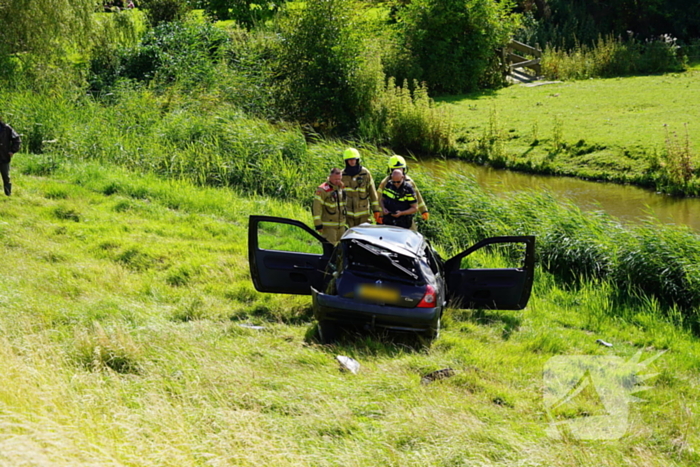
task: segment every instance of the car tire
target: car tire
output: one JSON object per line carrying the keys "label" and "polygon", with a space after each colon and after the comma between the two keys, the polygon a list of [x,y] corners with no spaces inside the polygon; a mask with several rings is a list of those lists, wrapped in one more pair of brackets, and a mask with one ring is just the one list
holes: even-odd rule
{"label": "car tire", "polygon": [[430,342],[438,338],[440,334],[441,324],[441,318],[438,318],[437,323],[436,321],[435,327],[430,328],[424,335],[426,339]]}
{"label": "car tire", "polygon": [[332,344],[338,340],[339,330],[337,324],[331,321],[324,320],[318,322],[318,331],[319,339],[322,344]]}

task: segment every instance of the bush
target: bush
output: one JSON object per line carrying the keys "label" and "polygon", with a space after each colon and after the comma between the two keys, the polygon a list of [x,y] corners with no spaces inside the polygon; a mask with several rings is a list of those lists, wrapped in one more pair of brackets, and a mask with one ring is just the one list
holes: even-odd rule
{"label": "bush", "polygon": [[362,111],[369,108],[368,97],[373,95],[373,90],[365,87],[375,85],[377,80],[363,74],[362,69],[368,58],[359,30],[355,5],[351,0],[313,0],[306,3],[304,8],[287,9],[279,25],[280,40],[275,72],[279,79],[276,86],[278,98],[278,108],[283,117],[300,122],[311,127],[315,131],[326,133],[348,133],[355,129]]}
{"label": "bush", "polygon": [[494,50],[506,44],[519,25],[519,16],[511,12],[513,5],[510,1],[497,2],[492,0],[414,0],[398,10],[400,46],[407,51],[394,70],[389,71],[398,80],[425,82],[432,91],[438,93],[455,94],[476,90],[483,82],[493,82],[492,69],[498,65],[494,60]]}
{"label": "bush", "polygon": [[121,80],[128,79],[147,83],[152,81],[159,85],[165,85],[175,83],[187,89],[209,87],[216,81],[217,75],[216,70],[221,58],[221,52],[229,39],[225,31],[208,23],[191,23],[169,22],[160,25],[149,31],[137,46],[119,50],[115,55],[103,54],[97,55],[91,64],[91,83],[94,91],[110,91],[113,86]]}
{"label": "bush", "polygon": [[411,92],[406,82],[401,86],[396,86],[392,77],[381,93],[373,99],[371,110],[361,117],[359,127],[359,136],[377,144],[389,146],[396,152],[411,152],[431,154],[449,154],[454,148],[453,135],[449,117],[434,104],[425,86],[414,83],[415,91]]}
{"label": "bush", "polygon": [[145,10],[147,18],[152,26],[158,26],[165,23],[184,20],[186,15],[191,9],[189,2],[181,0],[139,0],[139,7]]}
{"label": "bush", "polygon": [[573,49],[569,50],[548,46],[543,54],[542,63],[543,74],[550,79],[584,79],[602,77],[612,77],[643,73],[654,73],[684,70],[686,60],[684,56],[679,56],[679,47],[674,39],[669,36],[663,36],[655,40],[639,41],[631,34],[625,41],[620,37],[609,35],[605,37],[600,37],[594,46],[578,45]]}

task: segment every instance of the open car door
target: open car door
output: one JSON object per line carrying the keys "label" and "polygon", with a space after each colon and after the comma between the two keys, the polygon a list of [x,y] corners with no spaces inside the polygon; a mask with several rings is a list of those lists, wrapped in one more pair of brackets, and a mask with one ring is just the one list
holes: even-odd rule
{"label": "open car door", "polygon": [[256,290],[263,292],[311,295],[311,287],[322,290],[323,273],[333,250],[333,245],[304,223],[291,219],[266,216],[249,216],[248,247],[250,273]]}
{"label": "open car door", "polygon": [[[535,247],[535,236],[510,236],[487,238],[447,261],[445,267],[449,305],[456,308],[510,310],[516,310],[523,309],[528,303],[534,279]],[[486,269],[464,267],[462,263],[465,258],[480,249],[492,246],[505,246],[508,250],[505,259],[512,263],[515,252],[520,257],[515,260],[523,262],[513,267]]]}

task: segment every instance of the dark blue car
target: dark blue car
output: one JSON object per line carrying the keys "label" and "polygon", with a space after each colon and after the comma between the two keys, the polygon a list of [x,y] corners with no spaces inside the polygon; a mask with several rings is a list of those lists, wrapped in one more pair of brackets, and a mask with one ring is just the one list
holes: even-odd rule
{"label": "dark blue car", "polygon": [[[444,262],[420,233],[397,227],[365,224],[349,229],[335,247],[304,223],[292,219],[264,216],[251,216],[249,220],[249,259],[251,276],[256,289],[261,292],[312,295],[314,316],[318,323],[321,342],[333,342],[339,328],[350,327],[381,328],[390,330],[415,332],[432,340],[439,335],[441,317],[445,307],[518,310],[527,306],[533,284],[535,238],[531,236],[495,237],[485,239],[451,259]],[[469,267],[469,256],[481,248],[505,247],[505,257],[516,263],[513,267],[489,269]]]}

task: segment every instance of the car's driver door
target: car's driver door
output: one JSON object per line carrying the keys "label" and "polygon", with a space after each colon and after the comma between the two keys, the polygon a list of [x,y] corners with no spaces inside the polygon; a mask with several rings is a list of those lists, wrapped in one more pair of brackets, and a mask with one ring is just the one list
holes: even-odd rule
{"label": "car's driver door", "polygon": [[250,273],[256,290],[263,292],[310,295],[312,287],[322,291],[323,273],[334,246],[304,223],[291,219],[266,216],[249,216],[248,247]]}
{"label": "car's driver door", "polygon": [[[467,250],[452,258],[445,263],[445,273],[450,306],[457,308],[509,310],[518,310],[523,308],[527,305],[530,295],[534,278],[535,248],[535,236],[510,236],[508,237],[493,237],[481,241]],[[522,263],[511,267],[487,269],[483,268],[471,268],[462,264],[466,257],[479,250],[490,246],[520,247],[518,253],[522,253]]]}

